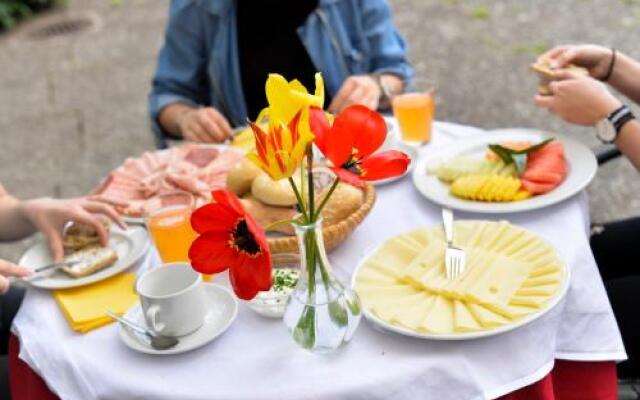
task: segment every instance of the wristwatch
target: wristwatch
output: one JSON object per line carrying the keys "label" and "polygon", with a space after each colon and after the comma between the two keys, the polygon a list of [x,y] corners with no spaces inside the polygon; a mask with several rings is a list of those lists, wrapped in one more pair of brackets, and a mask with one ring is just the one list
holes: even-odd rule
{"label": "wristwatch", "polygon": [[622,128],[626,123],[635,118],[632,112],[628,106],[623,105],[614,111],[607,117],[597,122],[596,127],[596,136],[604,143],[611,144],[616,140]]}

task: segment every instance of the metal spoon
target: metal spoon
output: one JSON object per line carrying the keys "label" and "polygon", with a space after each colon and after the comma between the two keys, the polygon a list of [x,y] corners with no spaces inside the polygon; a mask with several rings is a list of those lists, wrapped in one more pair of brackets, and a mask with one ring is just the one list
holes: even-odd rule
{"label": "metal spoon", "polygon": [[152,348],[158,350],[166,350],[175,347],[180,341],[176,338],[157,334],[127,319],[117,315],[111,311],[107,311],[105,314],[123,324],[127,327],[143,335],[150,340],[149,341]]}

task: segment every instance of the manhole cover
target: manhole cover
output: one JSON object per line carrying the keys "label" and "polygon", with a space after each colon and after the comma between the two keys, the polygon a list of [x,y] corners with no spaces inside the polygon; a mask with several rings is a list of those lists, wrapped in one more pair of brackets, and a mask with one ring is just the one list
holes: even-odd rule
{"label": "manhole cover", "polygon": [[35,40],[44,40],[52,38],[74,35],[90,31],[94,31],[98,29],[100,24],[100,20],[97,16],[89,14],[71,13],[66,12],[49,15],[45,15],[40,18],[35,18],[30,24],[26,26],[23,32],[23,37]]}
{"label": "manhole cover", "polygon": [[84,30],[92,26],[92,21],[89,19],[75,18],[77,19],[61,20],[40,28],[34,31],[30,32],[28,36],[33,39],[40,40],[51,37],[75,34],[76,33]]}

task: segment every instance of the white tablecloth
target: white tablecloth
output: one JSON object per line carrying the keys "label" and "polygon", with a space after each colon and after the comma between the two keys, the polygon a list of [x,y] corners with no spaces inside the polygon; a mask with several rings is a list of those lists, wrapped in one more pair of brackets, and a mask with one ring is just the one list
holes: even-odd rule
{"label": "white tablecloth", "polygon": [[[232,400],[237,399],[481,399],[498,397],[539,380],[551,370],[555,359],[584,360],[621,360],[626,358],[619,332],[588,244],[588,201],[583,193],[560,204],[534,212],[502,216],[514,223],[534,231],[557,246],[558,250],[571,269],[571,283],[566,298],[545,316],[517,330],[493,337],[463,342],[425,341],[379,331],[363,320],[351,344],[335,354],[324,356],[310,354],[296,347],[281,322],[262,318],[242,304],[236,321],[225,334],[203,348],[183,355],[160,357],[135,353],[120,342],[115,324],[83,335],[75,333],[68,326],[52,297],[45,291],[29,290],[13,327],[21,342],[20,357],[42,376],[51,389],[64,399],[165,399],[169,400],[210,399]],[[422,198],[407,179],[380,188],[377,203],[370,215],[345,243],[329,254],[335,269],[347,280],[363,254],[387,238],[416,227],[439,223],[439,208]],[[441,134],[436,134],[431,149],[458,135],[475,134],[472,129],[450,124],[439,124]],[[487,218],[479,215],[456,214],[460,218]],[[155,254],[150,254],[145,262],[152,264]]]}

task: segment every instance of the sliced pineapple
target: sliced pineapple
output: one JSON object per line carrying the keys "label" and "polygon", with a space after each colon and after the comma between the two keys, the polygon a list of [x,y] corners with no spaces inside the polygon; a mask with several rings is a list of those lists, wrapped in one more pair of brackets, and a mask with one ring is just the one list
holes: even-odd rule
{"label": "sliced pineapple", "polygon": [[483,174],[475,174],[459,177],[453,182],[450,189],[452,194],[457,197],[470,200],[490,202],[506,202],[522,200],[531,196],[529,192],[525,191],[522,187],[520,179],[511,176],[507,176]]}

